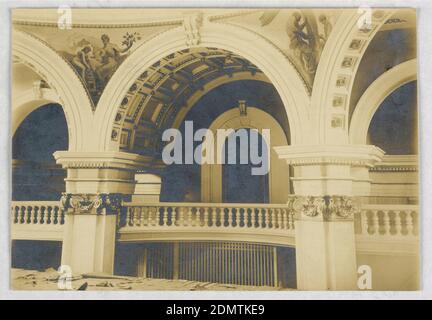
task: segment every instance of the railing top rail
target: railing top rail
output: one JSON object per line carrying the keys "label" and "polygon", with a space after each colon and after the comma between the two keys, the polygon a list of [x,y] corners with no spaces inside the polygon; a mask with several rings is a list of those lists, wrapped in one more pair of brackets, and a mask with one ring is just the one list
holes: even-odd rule
{"label": "railing top rail", "polygon": [[154,207],[158,206],[163,207],[197,207],[204,208],[208,207],[227,208],[288,208],[287,204],[260,203],[218,203],[186,202],[159,202],[155,203],[137,202],[123,202],[123,206],[128,207]]}
{"label": "railing top rail", "polygon": [[35,201],[29,200],[27,201],[11,201],[11,206],[58,206],[60,205],[60,201]]}
{"label": "railing top rail", "polygon": [[401,211],[408,210],[411,211],[418,211],[419,209],[419,205],[405,204],[364,204],[366,205],[361,205],[361,210],[380,210]]}

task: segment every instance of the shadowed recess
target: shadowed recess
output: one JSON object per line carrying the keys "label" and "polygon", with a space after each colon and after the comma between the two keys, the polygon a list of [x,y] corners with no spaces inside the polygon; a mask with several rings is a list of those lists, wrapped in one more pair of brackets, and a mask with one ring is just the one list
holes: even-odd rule
{"label": "shadowed recess", "polygon": [[391,155],[418,154],[417,119],[417,82],[413,81],[400,87],[388,96],[382,103],[373,117],[369,127],[368,136],[369,143],[377,146],[383,149],[386,153]]}
{"label": "shadowed recess", "polygon": [[[209,128],[213,121],[220,115],[238,105],[238,100],[246,100],[247,105],[255,107],[273,115],[283,129],[289,141],[289,127],[284,106],[275,88],[270,84],[258,81],[247,80],[228,83],[220,86],[211,91],[201,98],[186,115],[185,121],[193,121],[194,131],[203,128]],[[200,201],[200,191],[201,167],[197,164],[171,164],[165,169],[162,178],[163,180],[161,194],[161,201]],[[184,121],[180,129],[184,137]],[[194,148],[201,144],[201,142],[194,142]],[[253,203],[259,199],[251,199]],[[184,154],[184,145],[183,147],[183,156]]]}
{"label": "shadowed recess", "polygon": [[68,149],[68,131],[65,116],[61,106],[57,104],[48,104],[32,112],[22,123],[17,130],[13,138],[12,146],[13,162],[14,167],[13,174],[13,200],[58,200],[65,187],[64,181],[65,171],[55,164],[53,154],[55,151]]}

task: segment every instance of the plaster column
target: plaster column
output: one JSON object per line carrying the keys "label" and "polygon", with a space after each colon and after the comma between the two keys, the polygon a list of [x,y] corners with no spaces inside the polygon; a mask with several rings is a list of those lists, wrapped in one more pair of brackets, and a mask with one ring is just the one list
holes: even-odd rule
{"label": "plaster column", "polygon": [[117,219],[121,206],[121,202],[124,196],[132,194],[135,187],[135,170],[149,164],[150,159],[139,155],[121,152],[74,152],[60,151],[54,153],[55,160],[67,170],[66,191],[60,200],[65,210],[65,226],[62,251],[62,264],[70,266],[73,274],[97,272],[113,274],[117,223]]}
{"label": "plaster column", "polygon": [[[292,166],[294,170],[293,184],[295,196],[288,203],[295,212],[297,281],[297,287],[301,290],[357,290],[357,274],[356,252],[353,215],[357,211],[356,190],[359,169],[364,174],[382,158],[384,152],[377,147],[362,145],[303,145],[299,146],[275,147],[275,149],[281,159],[285,159],[288,165]],[[368,179],[363,176],[362,183],[367,183]]]}

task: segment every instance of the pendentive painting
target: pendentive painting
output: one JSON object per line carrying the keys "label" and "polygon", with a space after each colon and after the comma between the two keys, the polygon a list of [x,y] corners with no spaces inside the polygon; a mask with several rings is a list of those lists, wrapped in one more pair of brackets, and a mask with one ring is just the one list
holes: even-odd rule
{"label": "pendentive painting", "polygon": [[18,8],[11,10],[11,84],[12,200],[10,206],[11,289],[15,290],[96,291],[152,290],[179,291],[294,291],[309,290],[409,291],[421,289],[419,239],[420,235],[416,25],[416,10],[411,8],[185,8],[181,9],[117,8]]}

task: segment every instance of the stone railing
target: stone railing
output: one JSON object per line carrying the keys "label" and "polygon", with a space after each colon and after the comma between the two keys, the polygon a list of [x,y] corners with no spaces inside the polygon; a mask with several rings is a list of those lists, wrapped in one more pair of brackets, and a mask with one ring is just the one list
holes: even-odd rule
{"label": "stone railing", "polygon": [[356,234],[369,237],[418,237],[418,205],[404,205],[396,204],[394,205],[363,205],[358,213],[355,217],[355,224]]}
{"label": "stone railing", "polygon": [[64,224],[64,213],[60,206],[59,201],[14,201],[11,206],[12,222],[14,224],[28,224],[51,225],[60,225]]}
{"label": "stone railing", "polygon": [[[249,240],[258,239],[262,236],[271,235],[280,238],[273,241],[278,243],[286,241],[279,237],[294,237],[294,215],[287,205],[279,204],[247,204],[225,203],[164,203],[146,204],[124,203],[123,214],[119,222],[120,234],[135,235],[147,233],[149,238],[165,239],[164,235],[174,240],[174,235],[186,240],[191,239],[216,240],[220,237],[226,239],[231,233],[231,238],[238,240]],[[132,240],[132,236],[124,236],[124,240]]]}
{"label": "stone railing", "polygon": [[13,201],[11,205],[11,225],[12,239],[57,240],[61,241],[64,221],[64,213],[60,206],[59,201]]}

